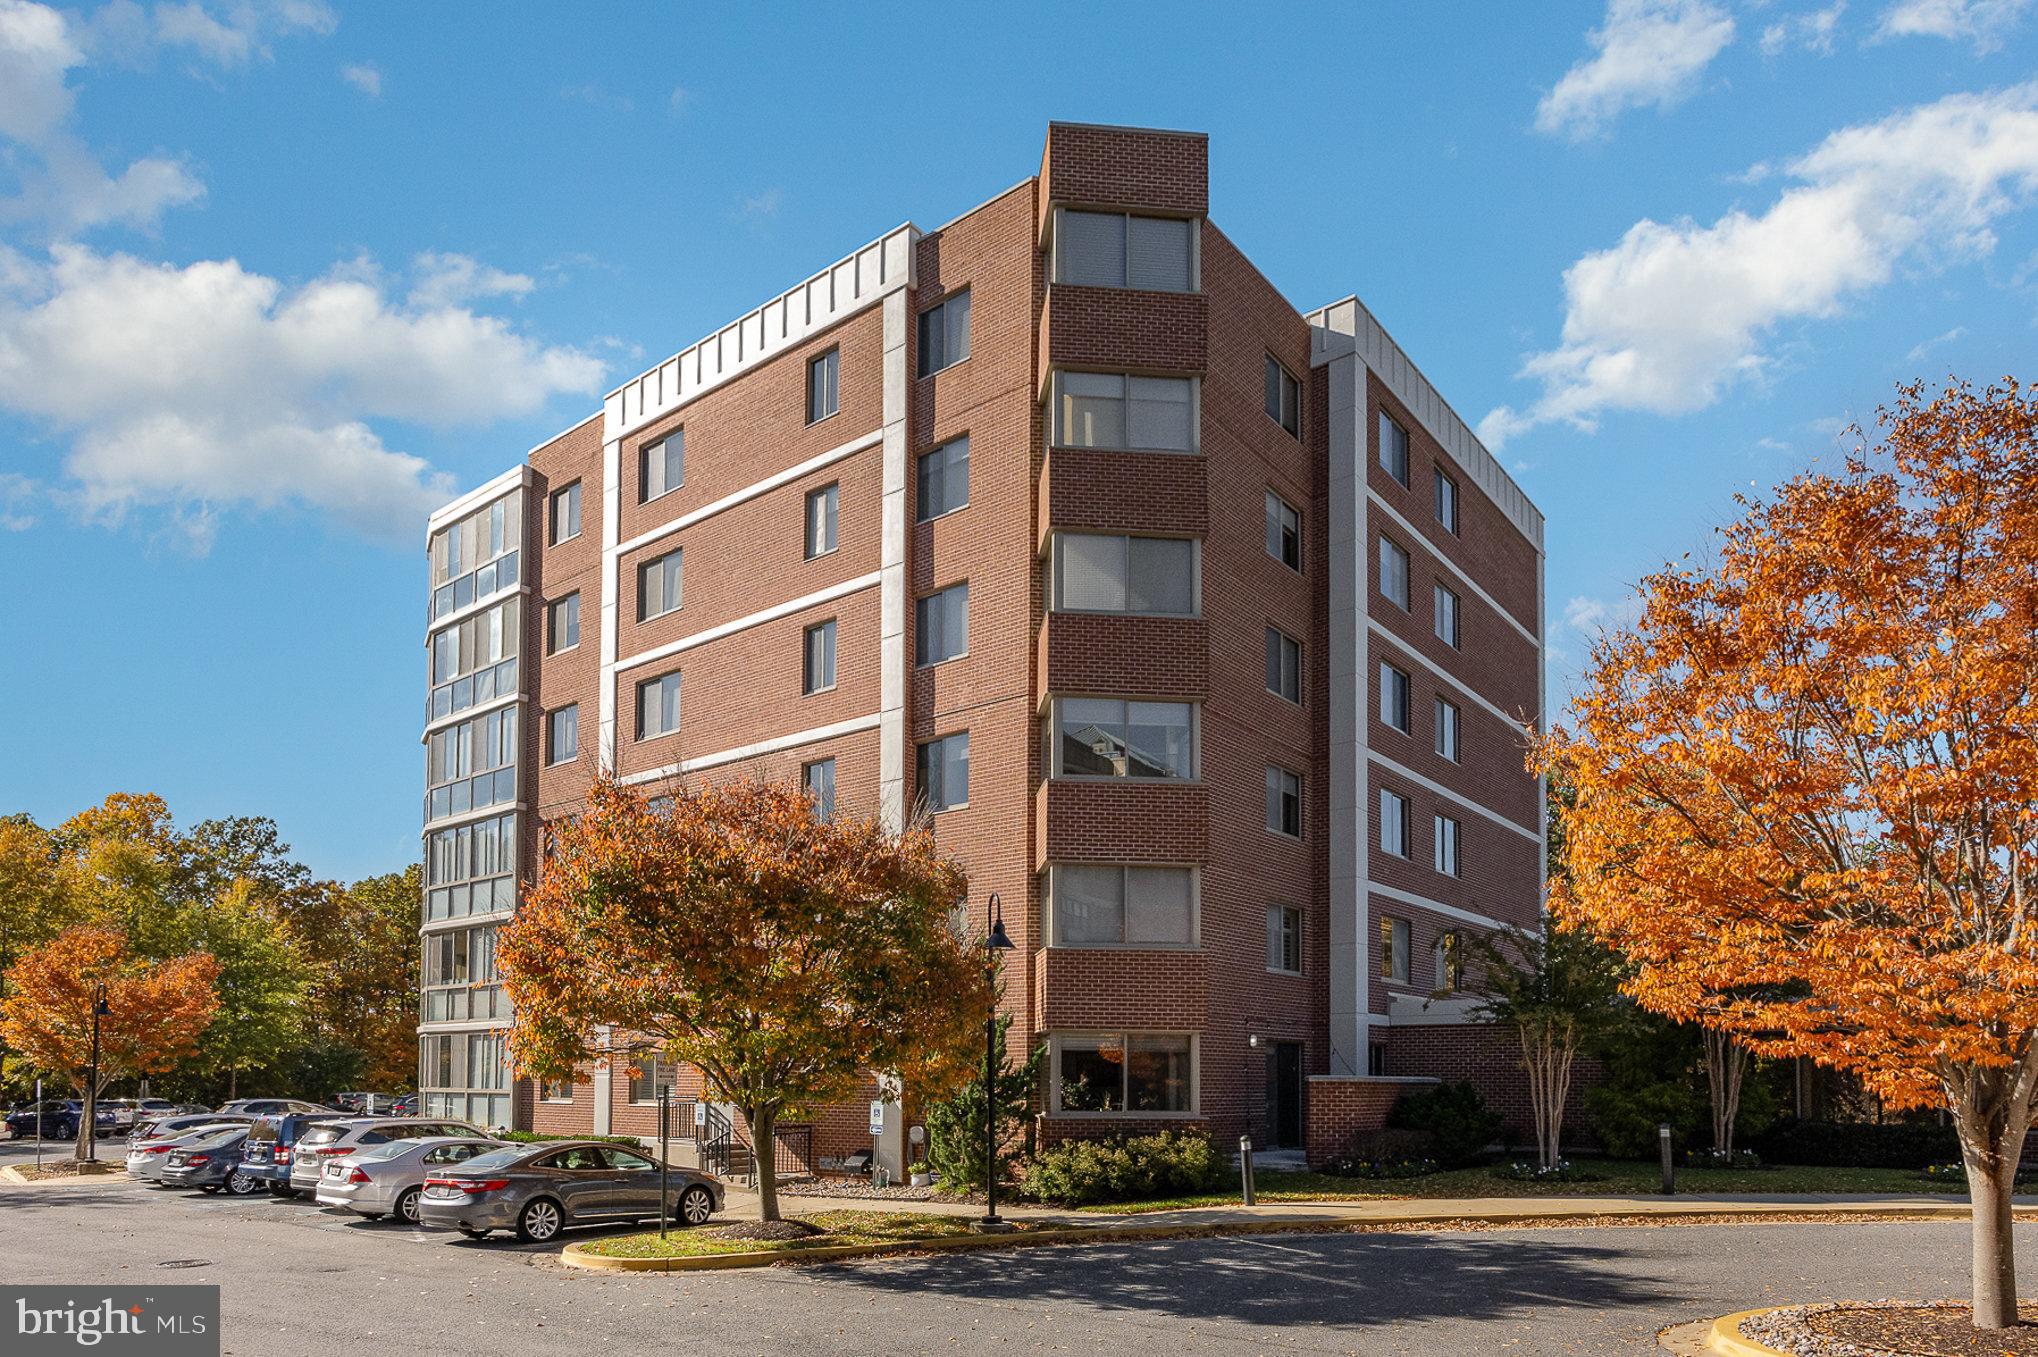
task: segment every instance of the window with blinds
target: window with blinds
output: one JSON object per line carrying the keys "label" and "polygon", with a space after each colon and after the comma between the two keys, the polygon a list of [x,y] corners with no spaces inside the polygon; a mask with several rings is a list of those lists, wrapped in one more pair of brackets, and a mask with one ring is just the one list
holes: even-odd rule
{"label": "window with blinds", "polygon": [[1151,217],[1125,214],[1062,210],[1057,215],[1054,282],[1074,285],[1179,292],[1197,291],[1195,220]]}
{"label": "window with blinds", "polygon": [[1112,373],[1058,372],[1054,375],[1054,442],[1061,447],[1194,453],[1197,449],[1197,393],[1195,379],[1130,376]]}

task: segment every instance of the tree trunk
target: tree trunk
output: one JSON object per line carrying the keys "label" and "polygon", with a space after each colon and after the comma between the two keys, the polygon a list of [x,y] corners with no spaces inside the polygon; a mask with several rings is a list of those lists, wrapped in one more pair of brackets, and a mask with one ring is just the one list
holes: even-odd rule
{"label": "tree trunk", "polygon": [[1749,1060],[1749,1053],[1727,1032],[1707,1028],[1702,1031],[1711,1108],[1713,1148],[1724,1156],[1731,1156],[1741,1094]]}
{"label": "tree trunk", "polygon": [[1522,1024],[1519,1030],[1528,1077],[1531,1110],[1537,1142],[1539,1167],[1550,1170],[1560,1161],[1561,1134],[1576,1040],[1576,1029],[1569,1022],[1549,1020]]}
{"label": "tree trunk", "polygon": [[777,1195],[775,1139],[776,1108],[768,1107],[742,1109],[750,1131],[759,1199],[759,1220],[773,1223],[781,1219]]}
{"label": "tree trunk", "polygon": [[2038,1070],[2038,1055],[2028,1054],[2016,1067],[1991,1069],[1963,1068],[1946,1074],[1945,1083],[1969,1184],[1972,1215],[1972,1311],[1974,1327],[1987,1330],[2015,1325],[2018,1317],[2011,1198],[2026,1136],[2032,1119],[2032,1086]]}
{"label": "tree trunk", "polygon": [[94,1086],[87,1080],[82,1088],[81,1108],[74,1157],[80,1161],[96,1158],[96,1114],[99,1088]]}

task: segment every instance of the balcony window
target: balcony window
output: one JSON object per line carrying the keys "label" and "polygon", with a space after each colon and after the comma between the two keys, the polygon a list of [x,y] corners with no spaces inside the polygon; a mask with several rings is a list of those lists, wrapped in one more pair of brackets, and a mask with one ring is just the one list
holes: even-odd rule
{"label": "balcony window", "polygon": [[1062,776],[1188,779],[1195,777],[1195,705],[1190,703],[1133,701],[1103,698],[1071,697],[1055,699],[1050,711],[1046,757],[1051,760],[1051,775]]}
{"label": "balcony window", "polygon": [[1071,285],[1163,291],[1186,292],[1196,290],[1195,220],[1064,209],[1057,214],[1054,281]]}
{"label": "balcony window", "polygon": [[1194,947],[1197,935],[1195,873],[1190,867],[1172,867],[1056,864],[1049,870],[1048,895],[1054,945],[1070,947]]}
{"label": "balcony window", "polygon": [[1197,450],[1196,380],[1086,372],[1057,372],[1054,377],[1054,443],[1071,448],[1192,453]]}
{"label": "balcony window", "polygon": [[1193,616],[1198,608],[1199,545],[1192,539],[1153,538],[1090,534],[1058,533],[1052,543],[1053,606],[1055,610]]}

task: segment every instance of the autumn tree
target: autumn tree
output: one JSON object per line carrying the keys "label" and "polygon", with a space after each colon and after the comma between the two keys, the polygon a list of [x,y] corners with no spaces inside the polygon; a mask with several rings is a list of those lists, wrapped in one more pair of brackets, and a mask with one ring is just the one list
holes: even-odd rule
{"label": "autumn tree", "polygon": [[1576,784],[1576,802],[1552,908],[1617,946],[1633,967],[1626,989],[1644,1007],[1723,1032],[1760,1056],[1803,1056],[1857,1075],[1891,1107],[1945,1107],[1957,1129],[1973,1202],[1973,1320],[1994,1329],[2017,1319],[2009,1198],[2038,1090],[2038,572],[2038,402],[2013,381],[1978,392],[1962,382],[1932,397],[1910,385],[1880,418],[1880,446],[1856,448],[1843,467],[1800,475],[1721,532],[1713,560],[1669,567],[1645,581],[1640,621],[1597,642],[1567,727],[1550,733],[1538,757]]}
{"label": "autumn tree", "polygon": [[421,868],[414,864],[403,871],[366,878],[346,886],[331,882],[319,882],[293,892],[285,914],[291,933],[310,956],[312,967],[307,983],[305,1025],[307,1042],[322,1052],[348,1048],[360,1053],[352,1078],[375,1089],[409,1088],[416,1077],[420,955],[416,924],[422,896]]}
{"label": "autumn tree", "polygon": [[511,1049],[522,1073],[561,1078],[593,1060],[656,1052],[697,1066],[712,1096],[739,1109],[757,1153],[761,1219],[779,1219],[773,1146],[777,1122],[822,1104],[852,1099],[874,1070],[898,1075],[922,1097],[940,1098],[967,1077],[991,997],[984,965],[950,923],[968,882],[922,827],[894,833],[875,820],[823,818],[797,787],[752,783],[681,791],[657,811],[629,790],[605,780],[591,789],[581,815],[557,824],[544,872],[500,935],[497,958],[516,1013]]}
{"label": "autumn tree", "polygon": [[224,1078],[227,1098],[238,1096],[241,1077],[249,1072],[271,1069],[306,1037],[305,997],[316,970],[257,883],[237,876],[226,885],[216,900],[185,915],[184,947],[210,956],[216,964],[217,1011],[192,1062],[194,1075],[215,1080]]}
{"label": "autumn tree", "polygon": [[[217,962],[200,952],[154,963],[135,956],[118,930],[80,924],[26,954],[9,970],[7,998],[0,1005],[0,1035],[28,1061],[69,1081],[84,1099],[85,1111],[80,1120],[78,1158],[89,1158],[99,1095],[116,1079],[164,1071],[193,1052],[216,1012]],[[95,1004],[101,1000],[97,1080],[91,1080]]]}

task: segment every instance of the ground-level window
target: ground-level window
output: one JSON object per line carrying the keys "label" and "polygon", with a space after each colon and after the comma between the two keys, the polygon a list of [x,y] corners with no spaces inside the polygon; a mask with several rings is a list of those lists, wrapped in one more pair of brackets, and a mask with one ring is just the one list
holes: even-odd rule
{"label": "ground-level window", "polygon": [[1061,1036],[1054,1041],[1054,1083],[1059,1113],[1187,1114],[1195,1110],[1194,1039],[1186,1034],[1117,1033],[1104,1035]]}
{"label": "ground-level window", "polygon": [[634,1104],[657,1103],[660,1089],[670,1091],[674,1086],[677,1066],[674,1062],[657,1057],[643,1056],[636,1061],[629,1078],[629,1101]]}
{"label": "ground-level window", "polygon": [[573,1102],[574,1086],[570,1080],[545,1081],[542,1087],[542,1100],[549,1102]]}

